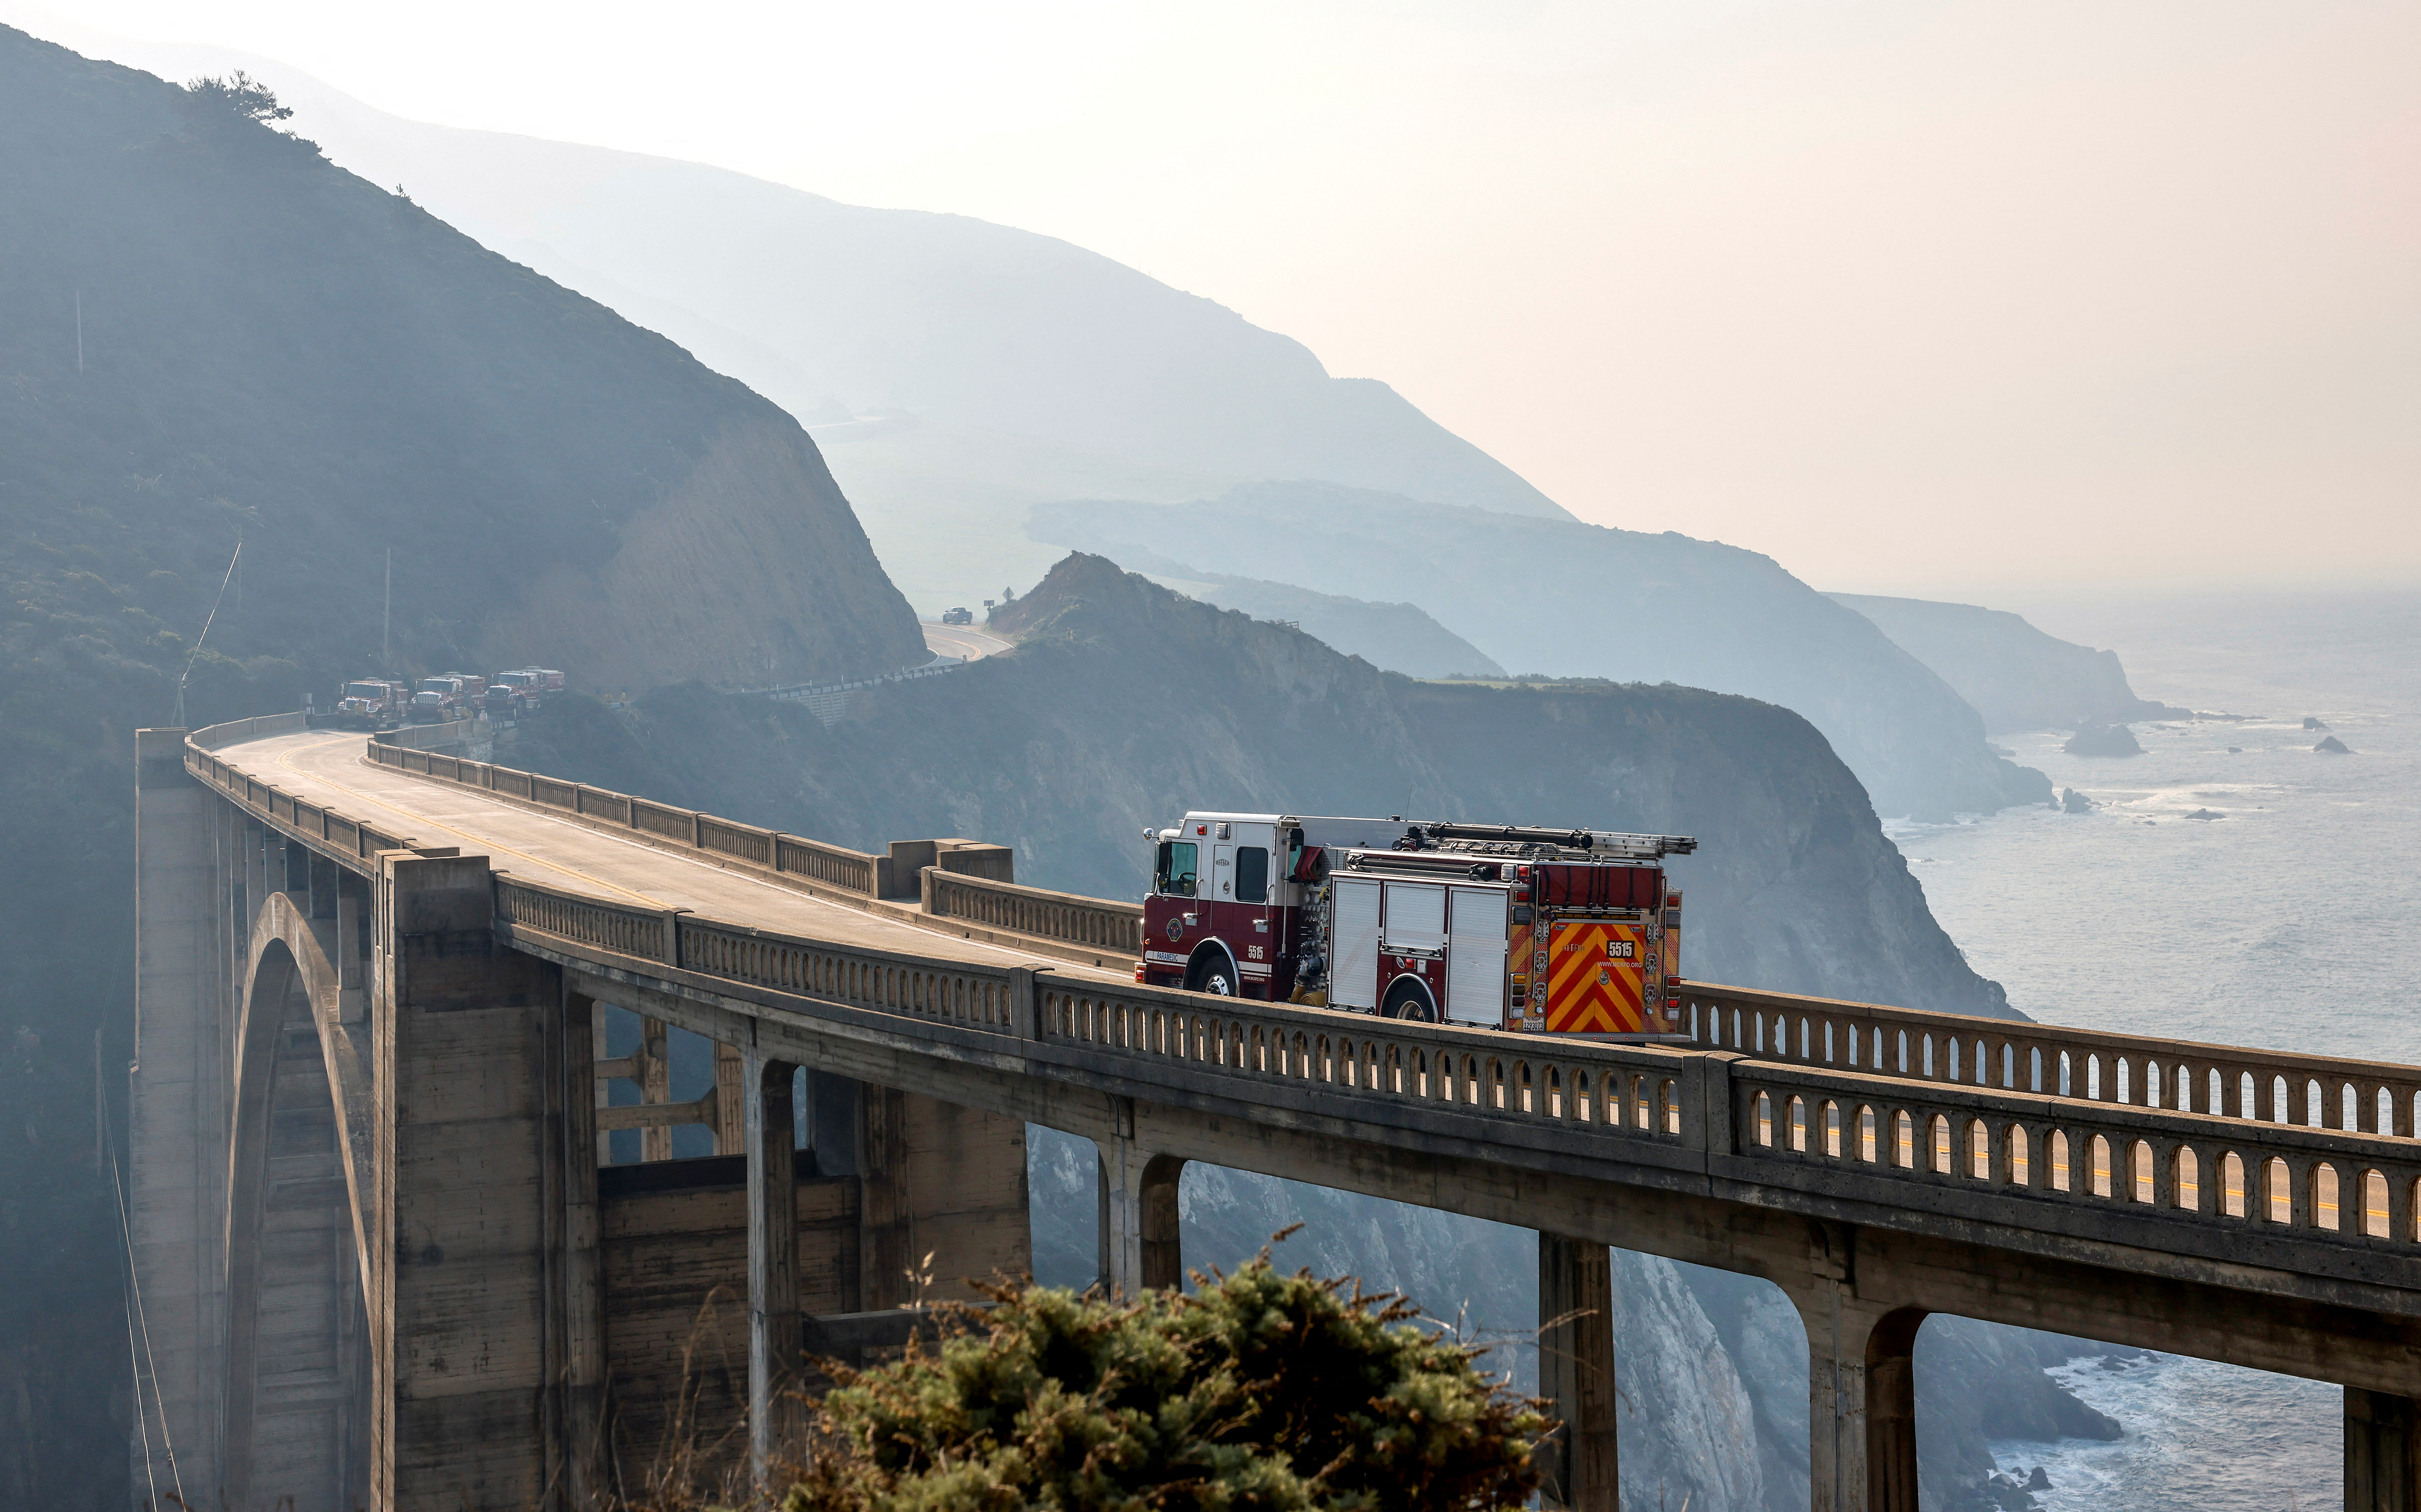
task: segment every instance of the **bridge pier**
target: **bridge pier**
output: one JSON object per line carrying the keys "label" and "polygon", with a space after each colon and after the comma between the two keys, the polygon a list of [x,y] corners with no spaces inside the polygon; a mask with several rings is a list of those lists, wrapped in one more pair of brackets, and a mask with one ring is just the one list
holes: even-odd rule
{"label": "bridge pier", "polygon": [[1812,1512],[1916,1512],[1919,1506],[1913,1353],[1916,1333],[1927,1313],[1921,1308],[1893,1308],[1859,1295],[1853,1281],[1824,1275],[1820,1259],[1816,1276],[1798,1279],[1774,1276],[1797,1306],[1808,1334],[1810,1380],[1810,1491]]}
{"label": "bridge pier", "polygon": [[2421,1512],[2421,1405],[2413,1397],[2348,1386],[2345,1390],[2345,1512]]}
{"label": "bridge pier", "polygon": [[1097,1139],[1100,1164],[1098,1282],[1114,1296],[1132,1299],[1145,1289],[1179,1288],[1184,1281],[1178,1196],[1184,1158],[1145,1150],[1135,1139],[1133,1099],[1113,1099],[1114,1131],[1105,1139]]}
{"label": "bridge pier", "polygon": [[213,1494],[219,1482],[220,1386],[223,1364],[227,1023],[213,865],[217,860],[206,818],[207,794],[182,768],[183,730],[136,732],[134,1053],[128,1073],[128,1146],[123,1175],[142,1305],[154,1349],[141,1369],[157,1396],[136,1395],[146,1420],[130,1438],[133,1483],[138,1498],[155,1485],[164,1494],[180,1486],[195,1501]]}
{"label": "bridge pier", "polygon": [[1619,1512],[1618,1439],[1614,1372],[1613,1296],[1609,1248],[1603,1244],[1543,1231],[1539,1234],[1539,1362],[1538,1392],[1562,1424],[1548,1447],[1544,1504],[1577,1512]]}
{"label": "bridge pier", "polygon": [[570,1378],[567,1322],[550,1302],[551,1240],[560,1230],[560,1119],[570,1062],[588,1075],[589,1040],[566,1031],[559,969],[497,945],[491,924],[492,885],[486,857],[381,855],[386,991],[372,1017],[375,1180],[371,1364],[370,1506],[389,1509],[545,1505],[564,1447],[546,1427],[564,1421],[560,1385]]}
{"label": "bridge pier", "polygon": [[551,1287],[554,1302],[552,1319],[562,1336],[560,1402],[555,1420],[566,1506],[583,1509],[601,1503],[612,1485],[607,1431],[608,1364],[604,1328],[604,1283],[598,1174],[601,1143],[595,1112],[606,1100],[605,1084],[594,1075],[594,1061],[601,1057],[604,1037],[602,1006],[572,987],[567,973],[562,991],[559,1076],[555,1100],[560,1126],[555,1154],[556,1190],[560,1192]]}
{"label": "bridge pier", "polygon": [[750,1049],[742,1056],[748,1226],[748,1421],[752,1476],[761,1487],[790,1423],[782,1406],[795,1384],[801,1355],[797,1181],[794,1163],[795,1116],[792,1095],[795,1066]]}

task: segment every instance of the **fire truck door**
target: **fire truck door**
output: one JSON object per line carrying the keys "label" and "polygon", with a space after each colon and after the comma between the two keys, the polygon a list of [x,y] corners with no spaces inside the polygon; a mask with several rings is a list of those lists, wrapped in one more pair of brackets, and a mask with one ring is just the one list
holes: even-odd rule
{"label": "fire truck door", "polygon": [[1377,989],[1381,885],[1378,881],[1339,878],[1332,883],[1331,904],[1329,1006],[1368,1009],[1377,1007]]}
{"label": "fire truck door", "polygon": [[1219,843],[1213,847],[1213,872],[1211,885],[1206,896],[1219,904],[1232,903],[1236,900],[1234,891],[1236,845],[1230,843]]}
{"label": "fire truck door", "polygon": [[1501,1025],[1505,1012],[1507,894],[1501,889],[1456,888],[1450,892],[1446,1016],[1449,1020]]}

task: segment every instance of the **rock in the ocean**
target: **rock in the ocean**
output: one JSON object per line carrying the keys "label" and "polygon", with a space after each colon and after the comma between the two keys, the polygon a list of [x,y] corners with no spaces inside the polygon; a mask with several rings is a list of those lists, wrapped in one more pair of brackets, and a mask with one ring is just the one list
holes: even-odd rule
{"label": "rock in the ocean", "polygon": [[2061,748],[2068,754],[2093,756],[2125,756],[2142,754],[2142,749],[2131,730],[2125,725],[2108,725],[2085,724]]}
{"label": "rock in the ocean", "polygon": [[2025,1489],[2031,1491],[2052,1489],[2052,1484],[2044,1468],[2038,1464],[2033,1470],[2025,1484]]}
{"label": "rock in the ocean", "polygon": [[2067,814],[2083,814],[2091,812],[2093,805],[2091,801],[2072,787],[2063,789],[2060,807]]}
{"label": "rock in the ocean", "polygon": [[2229,754],[2241,754],[2244,748],[2232,745],[2226,748]]}
{"label": "rock in the ocean", "polygon": [[2306,715],[2303,720],[2302,727],[2308,731],[2326,731],[2331,727],[2315,716]]}
{"label": "rock in the ocean", "polygon": [[2330,754],[2351,754],[2351,749],[2332,734],[2326,737],[2313,748],[2316,753]]}
{"label": "rock in the ocean", "polygon": [[2224,813],[2204,808],[2198,809],[2182,817],[2188,819],[2196,820],[2216,820],[2226,818]]}

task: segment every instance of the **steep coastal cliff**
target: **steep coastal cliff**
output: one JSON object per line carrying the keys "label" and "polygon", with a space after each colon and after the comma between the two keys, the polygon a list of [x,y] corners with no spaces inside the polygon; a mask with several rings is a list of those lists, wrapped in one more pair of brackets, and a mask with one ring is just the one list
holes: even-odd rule
{"label": "steep coastal cliff", "polygon": [[1833,594],[1828,597],[1867,617],[1897,644],[1936,673],[1982,715],[1988,731],[1995,733],[2127,723],[2134,720],[2187,717],[2192,712],[2136,696],[2115,651],[2089,647],[2049,635],[2016,614],[1968,605],[1899,598]]}

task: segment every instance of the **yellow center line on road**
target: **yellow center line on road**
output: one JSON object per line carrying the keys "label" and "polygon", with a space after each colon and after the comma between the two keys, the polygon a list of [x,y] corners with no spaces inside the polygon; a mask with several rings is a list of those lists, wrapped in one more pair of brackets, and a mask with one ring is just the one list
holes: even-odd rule
{"label": "yellow center line on road", "polygon": [[501,852],[562,874],[575,878],[635,900],[651,909],[662,910],[671,907],[665,902],[557,862],[537,857],[385,801],[318,772],[306,772],[292,763],[294,756],[337,745],[351,743],[352,737],[343,737],[283,752],[277,757],[278,764],[301,778],[324,784],[359,800],[388,810],[419,825],[433,825],[488,850]]}

